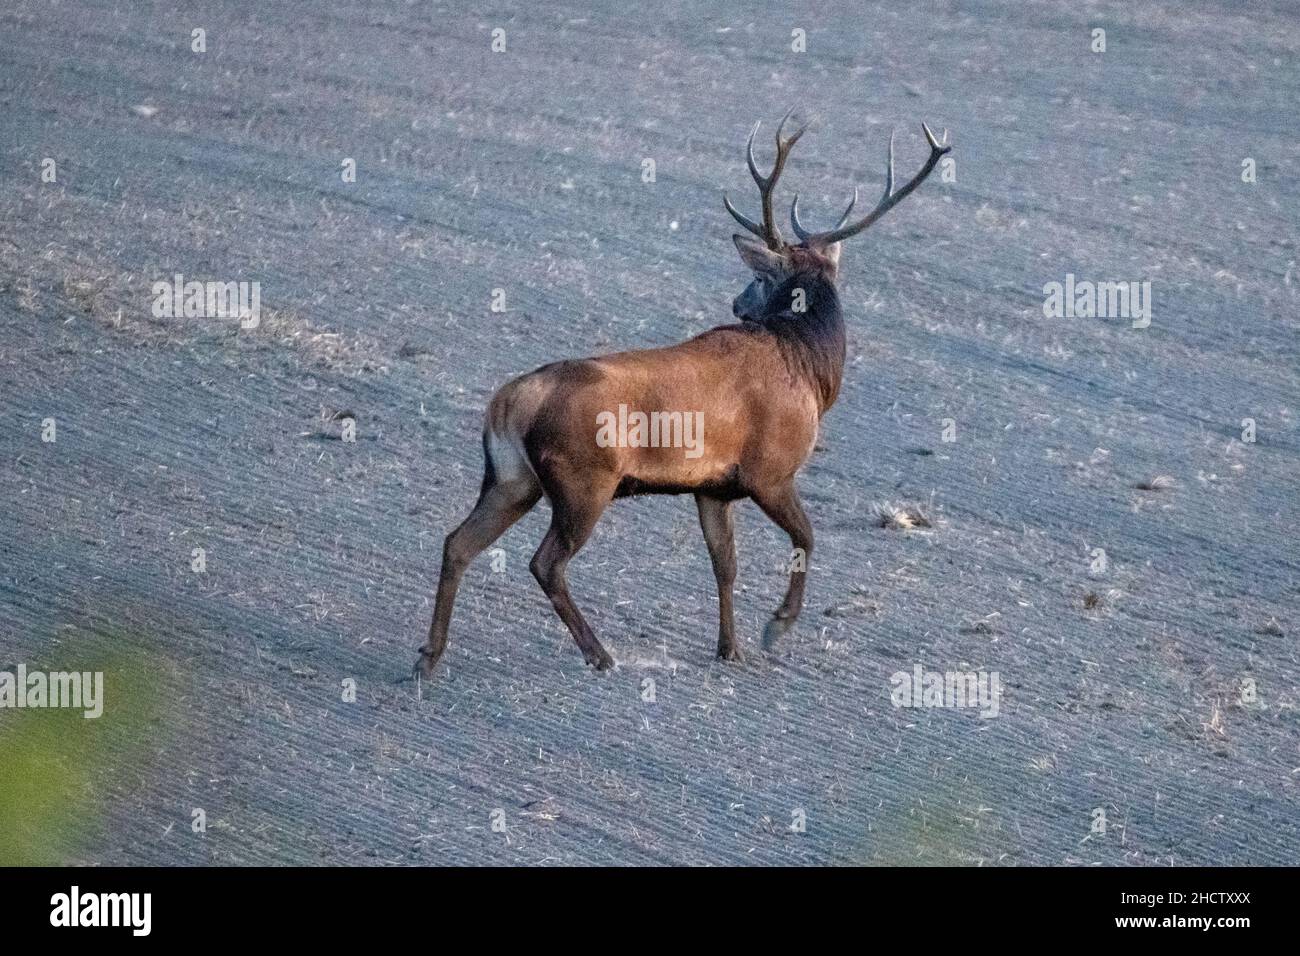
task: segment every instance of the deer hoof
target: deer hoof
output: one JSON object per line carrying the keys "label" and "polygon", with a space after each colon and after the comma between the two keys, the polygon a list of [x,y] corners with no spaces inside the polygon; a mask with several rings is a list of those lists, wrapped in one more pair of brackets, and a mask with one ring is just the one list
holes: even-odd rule
{"label": "deer hoof", "polygon": [[437,657],[426,647],[420,647],[413,671],[413,677],[429,680],[433,678],[437,661]]}
{"label": "deer hoof", "polygon": [[729,661],[738,663],[743,661],[743,656],[738,646],[733,645],[729,646],[719,646],[717,653],[717,659],[722,660]]}
{"label": "deer hoof", "polygon": [[615,661],[608,653],[601,651],[598,655],[594,655],[586,659],[587,663],[593,666],[599,671],[604,671],[612,669],[615,665]]}
{"label": "deer hoof", "polygon": [[762,643],[764,650],[771,651],[780,639],[789,631],[793,624],[793,620],[774,617],[765,626],[762,637]]}

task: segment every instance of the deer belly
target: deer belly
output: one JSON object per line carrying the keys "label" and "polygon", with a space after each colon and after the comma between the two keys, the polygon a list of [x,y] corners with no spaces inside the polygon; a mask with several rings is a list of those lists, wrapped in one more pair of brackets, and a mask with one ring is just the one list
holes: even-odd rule
{"label": "deer belly", "polygon": [[617,449],[618,470],[622,477],[618,495],[657,493],[681,493],[719,486],[734,478],[736,472],[734,450],[725,447],[726,440],[710,441],[702,412],[656,412],[639,413],[624,406],[618,414],[611,414],[597,438],[598,445]]}

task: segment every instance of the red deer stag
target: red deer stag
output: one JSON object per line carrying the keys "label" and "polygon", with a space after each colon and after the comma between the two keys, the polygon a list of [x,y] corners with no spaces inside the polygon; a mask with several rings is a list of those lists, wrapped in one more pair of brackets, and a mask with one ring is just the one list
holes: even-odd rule
{"label": "red deer stag", "polygon": [[[720,618],[717,656],[733,661],[740,658],[733,622],[734,552],[732,502],[748,497],[789,536],[797,555],[783,600],[763,634],[766,648],[791,626],[801,611],[813,534],[797,493],[795,476],[813,450],[821,418],[838,397],[845,358],[845,332],[836,283],[842,241],[865,230],[912,192],[951,148],[922,124],[931,154],[917,175],[895,192],[892,135],[884,196],[868,216],[848,223],[858,192],[834,229],[809,233],[801,224],[795,195],[790,220],[799,243],[785,243],[773,215],[773,194],[788,157],[805,128],[783,138],[788,112],[777,129],[775,166],[767,176],[759,173],[752,150],[758,124],[748,140],[747,163],[761,195],[762,225],[741,214],[724,195],[725,208],[752,235],[733,235],[740,257],[755,277],[732,305],[739,323],[717,327],[679,345],[548,364],[503,386],[488,404],[483,433],[485,468],[480,494],[471,515],[446,537],[431,629],[416,664],[417,675],[430,677],[446,646],[454,599],[467,564],[546,495],[552,508],[550,527],[531,562],[530,569],[590,664],[604,670],[614,663],[571,598],[564,571],[612,499],[639,494],[693,494],[717,583]],[[707,424],[707,440],[699,427],[691,444],[691,423]]]}

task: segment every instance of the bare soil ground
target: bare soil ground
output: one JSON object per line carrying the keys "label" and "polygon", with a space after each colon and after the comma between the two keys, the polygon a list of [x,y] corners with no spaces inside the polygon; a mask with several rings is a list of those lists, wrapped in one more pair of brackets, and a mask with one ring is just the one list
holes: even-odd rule
{"label": "bare soil ground", "polygon": [[[96,863],[683,863],[1284,864],[1300,858],[1298,677],[1300,381],[1297,310],[1297,12],[1285,2],[839,4],[466,4],[354,0],[173,4],[10,0],[0,13],[0,662],[61,669],[120,654],[148,672],[149,718],[132,722],[111,668],[107,720],[124,729],[78,789],[100,820],[89,837],[40,834],[63,858]],[[747,661],[715,663],[716,596],[690,499],[618,502],[569,571],[575,595],[620,667],[590,671],[526,569],[548,516],[542,504],[466,575],[443,676],[419,696],[406,677],[428,623],[442,537],[472,505],[480,477],[479,415],[495,386],[554,358],[670,343],[723,322],[744,281],[719,190],[753,202],[741,150],[751,124],[797,106],[816,122],[785,176],[818,221],[832,217],[855,182],[874,196],[891,125],[903,176],[924,158],[919,120],[952,130],[956,181],[932,180],[845,253],[843,287],[851,345],[843,392],[800,483],[818,536],[803,620],[772,656],[757,641],[783,590],[787,543],[750,504],[741,507],[738,615]],[[924,668],[998,671],[1004,688],[999,716],[891,706],[891,674]],[[174,276],[261,283],[262,324],[153,317],[151,285]],[[1152,281],[1153,321],[1044,318],[1043,286],[1070,273],[1081,279]],[[931,528],[881,519],[881,504],[921,506]],[[357,441],[341,442],[340,412],[355,416]],[[1090,51],[1092,28],[1106,29],[1107,51]]]}

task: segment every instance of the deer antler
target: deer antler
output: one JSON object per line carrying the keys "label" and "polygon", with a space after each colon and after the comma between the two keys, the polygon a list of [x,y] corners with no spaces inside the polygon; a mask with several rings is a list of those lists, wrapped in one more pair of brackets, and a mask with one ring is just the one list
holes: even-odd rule
{"label": "deer antler", "polygon": [[887,179],[883,197],[872,212],[860,220],[850,225],[844,225],[857,199],[856,187],[853,199],[835,227],[826,232],[812,233],[804,229],[798,218],[798,195],[794,197],[791,210],[791,222],[794,232],[806,246],[818,245],[823,246],[842,241],[861,232],[870,226],[910,193],[928,176],[943,155],[951,151],[952,146],[947,144],[947,129],[941,141],[937,140],[928,126],[922,122],[923,131],[931,150],[929,157],[920,171],[898,191],[894,192],[894,166],[893,135],[891,131],[888,155]]}
{"label": "deer antler", "polygon": [[729,213],[746,229],[763,239],[770,250],[778,251],[785,247],[773,211],[772,197],[776,184],[782,172],[791,149],[806,130],[806,126],[801,127],[788,138],[782,138],[782,130],[794,111],[792,107],[782,119],[776,131],[776,158],[771,173],[765,177],[758,170],[753,151],[753,142],[762,122],[756,123],[747,143],[747,166],[760,191],[763,219],[761,226],[738,211],[732,204],[724,191],[724,204]]}

